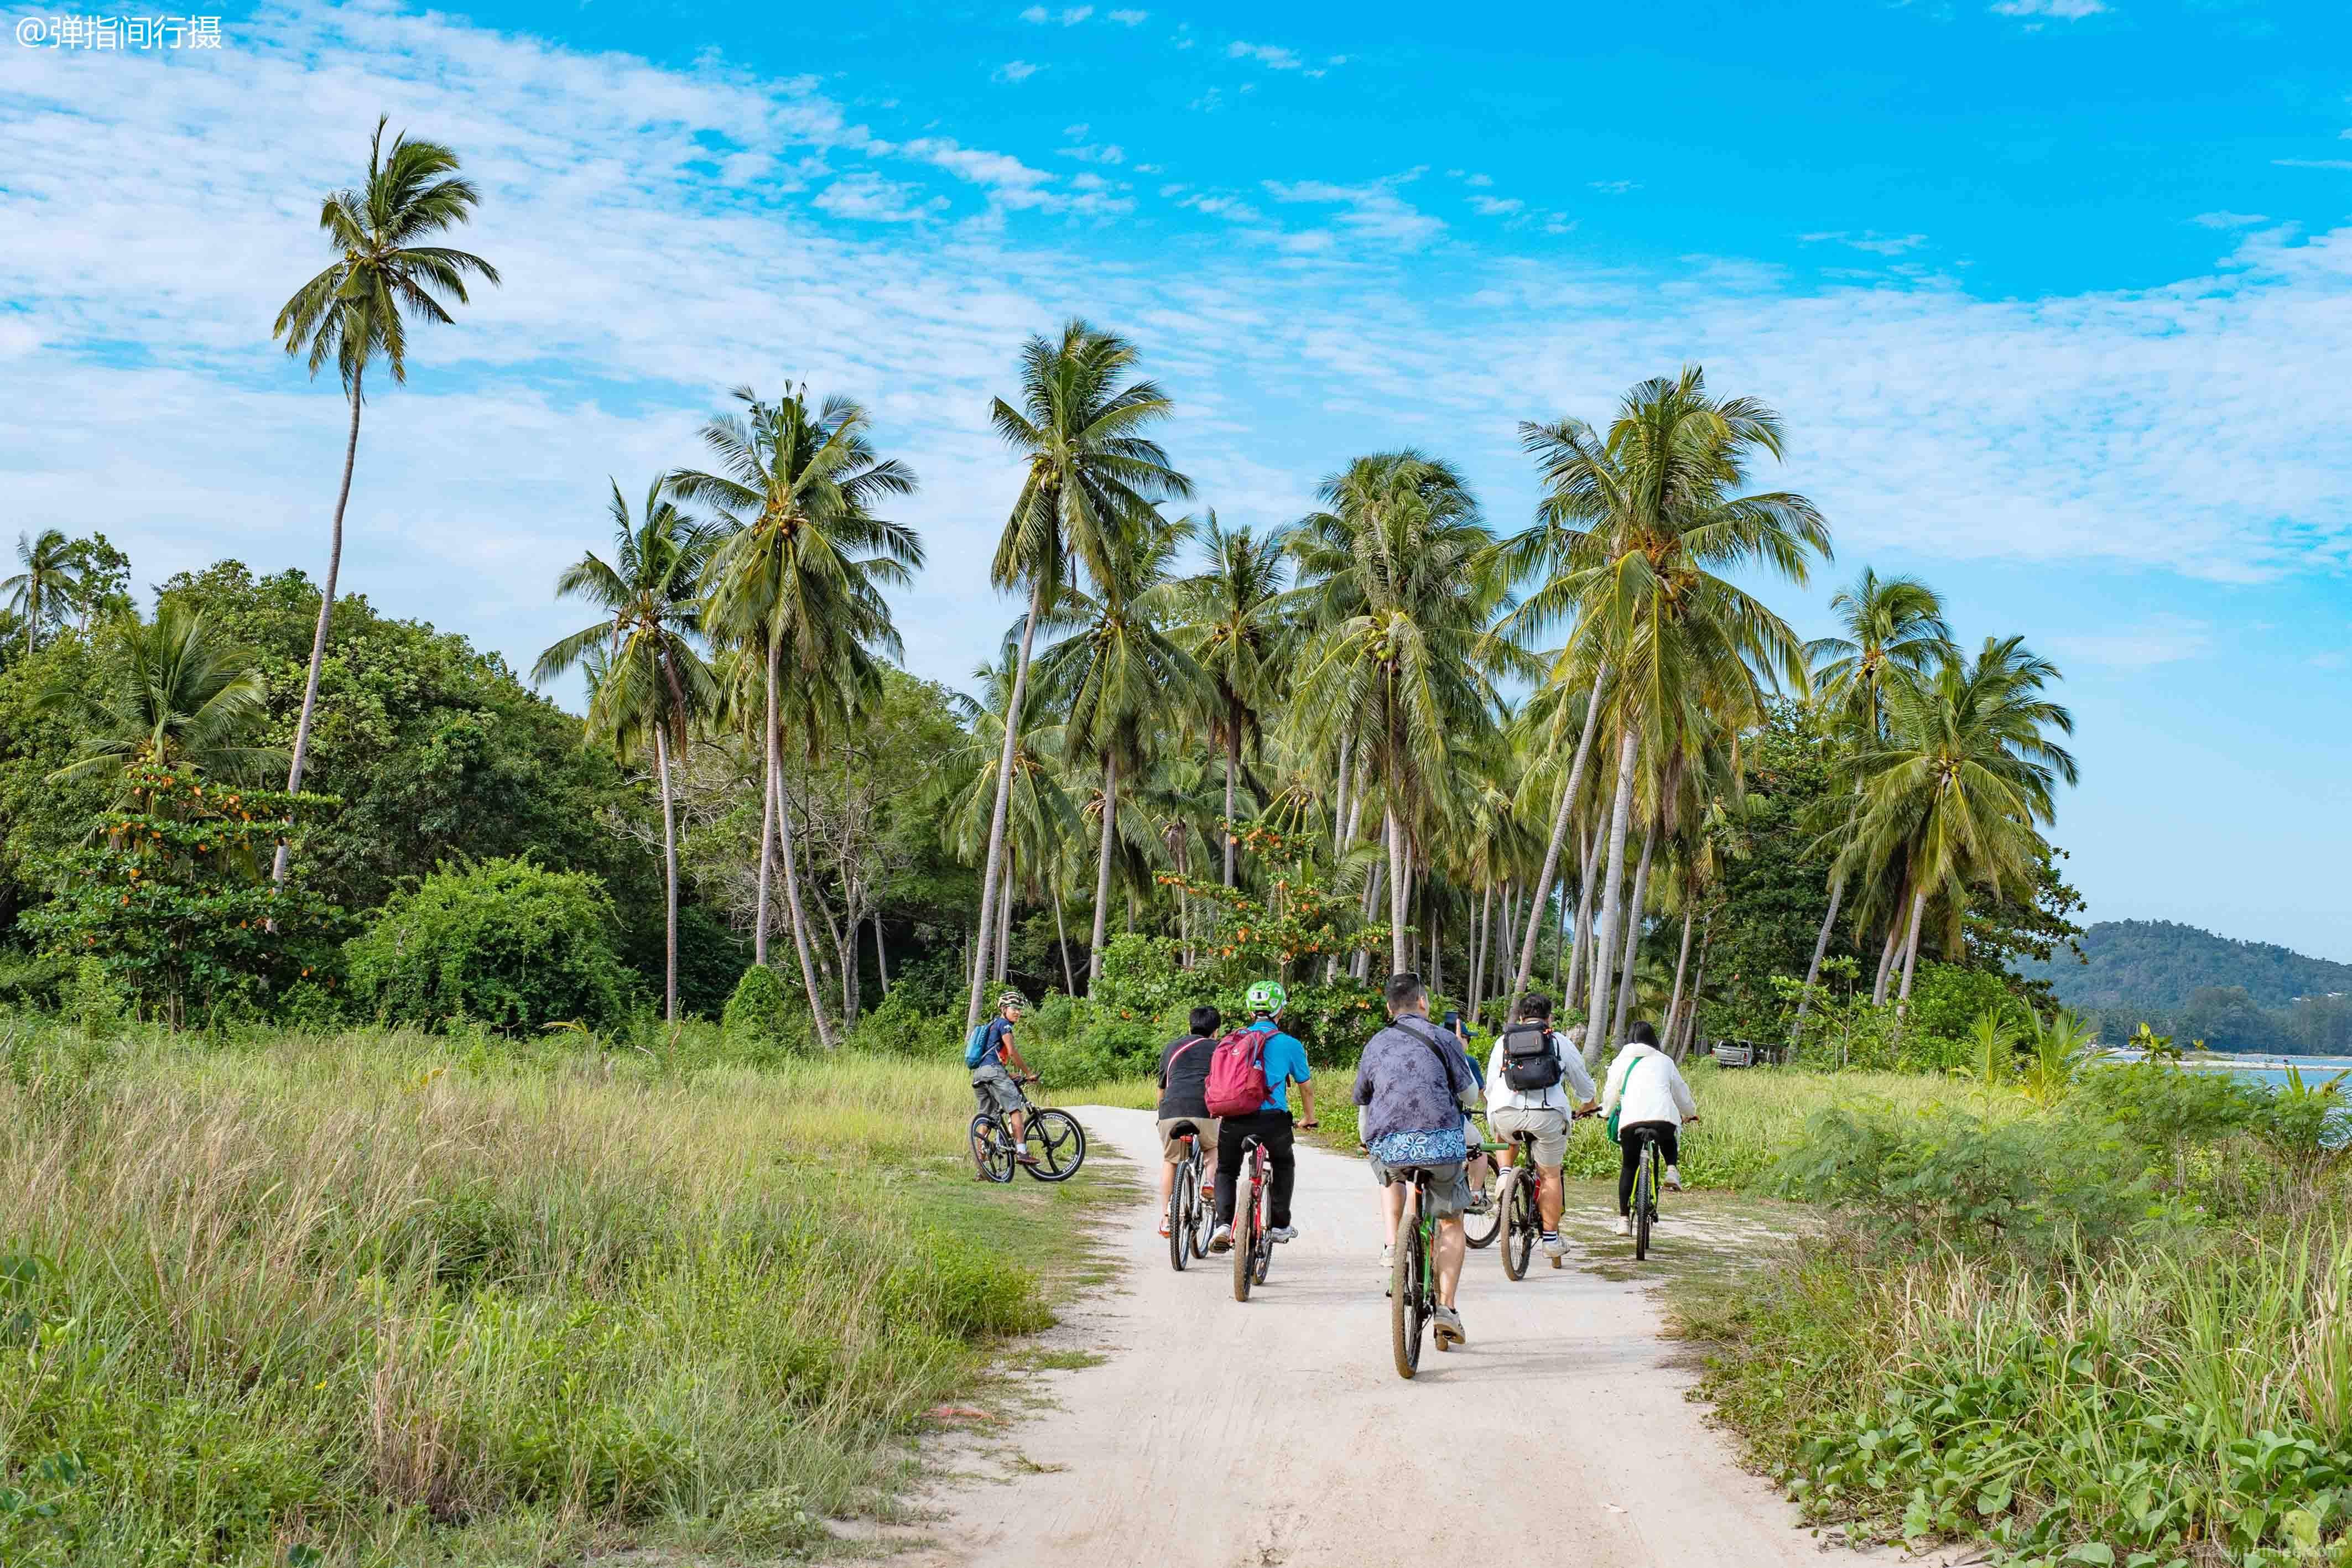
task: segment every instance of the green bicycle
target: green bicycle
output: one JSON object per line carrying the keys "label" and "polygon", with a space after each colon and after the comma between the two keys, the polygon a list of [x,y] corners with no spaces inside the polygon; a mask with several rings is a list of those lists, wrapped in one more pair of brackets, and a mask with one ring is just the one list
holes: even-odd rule
{"label": "green bicycle", "polygon": [[[1429,1212],[1428,1197],[1432,1174],[1427,1167],[1412,1168],[1391,1262],[1390,1294],[1393,1358],[1398,1375],[1409,1380],[1416,1376],[1423,1337],[1439,1302],[1435,1252],[1438,1219]],[[1472,1152],[1498,1153],[1505,1145],[1489,1142],[1475,1146]],[[1442,1334],[1436,1338],[1441,1353],[1453,1347]]]}

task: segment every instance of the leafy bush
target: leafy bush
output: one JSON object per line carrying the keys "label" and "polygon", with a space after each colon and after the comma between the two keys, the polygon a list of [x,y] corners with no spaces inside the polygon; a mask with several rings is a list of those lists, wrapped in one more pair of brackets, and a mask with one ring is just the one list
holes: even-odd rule
{"label": "leafy bush", "polygon": [[571,1019],[598,1026],[624,1016],[631,995],[630,976],[617,956],[614,911],[596,878],[582,873],[559,873],[521,859],[489,861],[467,867],[443,866],[413,890],[394,894],[366,932],[346,945],[353,998],[363,1010],[386,1021],[436,1028],[463,1017],[510,1034]]}
{"label": "leafy bush", "polygon": [[1807,1123],[1805,1141],[1782,1158],[1777,1181],[1781,1195],[1829,1207],[1887,1243],[1903,1248],[1946,1246],[1976,1252],[2002,1250],[2043,1265],[2054,1265],[2111,1246],[2150,1212],[2151,1191],[2137,1165],[2118,1157],[2115,1145],[2093,1142],[2078,1124],[2035,1119],[1996,1124],[1952,1111],[1912,1117],[1833,1107],[1815,1113]]}
{"label": "leafy bush", "polygon": [[85,957],[75,967],[71,977],[60,994],[60,1012],[94,1040],[109,1037],[121,1026],[129,1009],[129,998],[114,982],[103,963],[95,957]]}
{"label": "leafy bush", "polygon": [[64,983],[75,973],[74,960],[56,955],[21,955],[0,952],[0,1005],[27,1008],[54,1006]]}
{"label": "leafy bush", "polygon": [[739,1060],[755,1061],[803,1050],[810,1038],[803,1009],[795,1007],[781,978],[772,967],[755,964],[746,968],[726,1003],[721,1022],[721,1037],[730,1055]]}
{"label": "leafy bush", "polygon": [[1179,966],[1181,945],[1169,938],[1129,934],[1114,937],[1105,946],[1102,974],[1088,998],[1108,1016],[1131,1019],[1176,1018],[1181,1028],[1181,1015],[1196,1005],[1211,1004],[1231,1012],[1240,999],[1230,986],[1222,986],[1203,970],[1185,970]]}

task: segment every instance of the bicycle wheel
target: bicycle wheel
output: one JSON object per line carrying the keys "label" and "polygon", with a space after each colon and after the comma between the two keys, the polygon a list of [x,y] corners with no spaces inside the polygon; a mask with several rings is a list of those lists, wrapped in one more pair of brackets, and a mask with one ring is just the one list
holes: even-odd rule
{"label": "bicycle wheel", "polygon": [[1645,1148],[1637,1168],[1633,1202],[1634,1220],[1635,1256],[1637,1260],[1645,1260],[1649,1249],[1654,1211],[1650,1152]]}
{"label": "bicycle wheel", "polygon": [[[1251,1184],[1248,1190],[1239,1195],[1234,1210],[1232,1245],[1234,1296],[1237,1301],[1247,1301],[1256,1276],[1255,1250],[1258,1243],[1256,1229],[1256,1212],[1262,1173],[1254,1163],[1249,1171]],[[1256,1157],[1256,1152],[1253,1150],[1253,1162]]]}
{"label": "bicycle wheel", "polygon": [[1198,1203],[1198,1157],[1196,1148],[1175,1166],[1168,1215],[1170,1257],[1172,1268],[1182,1272],[1187,1266],[1193,1223],[1192,1212]]}
{"label": "bicycle wheel", "polygon": [[1466,1207],[1462,1217],[1466,1245],[1474,1249],[1483,1249],[1493,1245],[1502,1230],[1503,1216],[1501,1204],[1491,1197],[1489,1210],[1483,1216],[1469,1212]]}
{"label": "bicycle wheel", "polygon": [[1531,1182],[1526,1180],[1517,1168],[1505,1174],[1496,1199],[1504,1214],[1502,1245],[1498,1250],[1507,1278],[1514,1282],[1524,1279],[1531,1258],[1538,1228]]}
{"label": "bicycle wheel", "polygon": [[1408,1212],[1401,1222],[1392,1261],[1390,1300],[1393,1360],[1399,1376],[1410,1380],[1416,1375],[1427,1312],[1424,1303],[1425,1280],[1423,1235],[1417,1212]]}
{"label": "bicycle wheel", "polygon": [[[1213,1228],[1213,1203],[1211,1197],[1202,1196],[1197,1189],[1190,1210],[1192,1227],[1190,1249],[1192,1257],[1196,1260],[1207,1257],[1209,1240]],[[1199,1183],[1208,1176],[1207,1162],[1202,1158],[1196,1148],[1192,1175],[1194,1180]]]}
{"label": "bicycle wheel", "polygon": [[987,1113],[979,1113],[971,1120],[969,1129],[969,1144],[978,1173],[984,1178],[1000,1184],[1012,1182],[1014,1165],[1013,1154],[1008,1139],[993,1117]]}
{"label": "bicycle wheel", "polygon": [[[1262,1285],[1266,1281],[1275,1245],[1270,1237],[1265,1215],[1262,1210],[1254,1221],[1253,1235],[1255,1255],[1254,1265],[1255,1283]],[[1264,1192],[1261,1188],[1260,1198],[1261,1206],[1265,1201]]]}
{"label": "bicycle wheel", "polygon": [[1061,1182],[1075,1175],[1084,1163],[1087,1148],[1085,1132],[1076,1119],[1064,1111],[1047,1109],[1030,1112],[1024,1129],[1024,1143],[1039,1163],[1024,1167],[1033,1178],[1047,1182]]}

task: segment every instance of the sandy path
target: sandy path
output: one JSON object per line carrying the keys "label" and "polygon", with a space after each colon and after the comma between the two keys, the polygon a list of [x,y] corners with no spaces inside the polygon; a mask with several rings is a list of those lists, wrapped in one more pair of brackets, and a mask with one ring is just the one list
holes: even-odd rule
{"label": "sandy path", "polygon": [[[1033,1568],[1148,1563],[1171,1568],[1424,1568],[1430,1562],[1512,1563],[1531,1549],[1565,1548],[1579,1565],[1728,1568],[1820,1561],[1821,1547],[1766,1484],[1741,1470],[1683,1393],[1692,1381],[1654,1331],[1654,1307],[1643,1288],[1542,1264],[1512,1285],[1492,1249],[1471,1253],[1459,1299],[1471,1344],[1444,1355],[1425,1348],[1420,1375],[1409,1384],[1394,1375],[1378,1263],[1381,1224],[1373,1188],[1360,1163],[1302,1145],[1294,1216],[1302,1237],[1276,1252],[1268,1283],[1238,1304],[1223,1259],[1172,1271],[1147,1195],[1111,1239],[1121,1284],[1074,1308],[1049,1344],[1105,1354],[1102,1364],[1034,1379],[1060,1406],[1007,1427],[992,1445],[929,1449],[926,1462],[963,1473],[922,1500],[939,1514],[919,1563]],[[1147,1112],[1081,1108],[1090,1135],[1153,1177],[1158,1146]],[[1549,1445],[1499,1458],[1505,1432],[1549,1431]]]}

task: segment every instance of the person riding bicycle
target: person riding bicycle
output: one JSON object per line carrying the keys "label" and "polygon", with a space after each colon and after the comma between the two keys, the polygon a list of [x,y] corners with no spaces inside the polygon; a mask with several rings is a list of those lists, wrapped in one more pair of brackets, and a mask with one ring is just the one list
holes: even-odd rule
{"label": "person riding bicycle", "polygon": [[[1498,1034],[1486,1068],[1486,1094],[1490,1124],[1496,1140],[1510,1145],[1516,1134],[1526,1132],[1534,1135],[1542,1249],[1548,1259],[1559,1260],[1567,1249],[1558,1232],[1562,1206],[1561,1169],[1574,1113],[1592,1112],[1597,1092],[1578,1051],[1550,1028],[1554,1005],[1548,996],[1532,992],[1522,998],[1515,1011],[1515,1020]],[[1507,1166],[1516,1162],[1516,1145],[1500,1155]]]}
{"label": "person riding bicycle", "polygon": [[1430,1022],[1427,991],[1419,975],[1407,972],[1390,977],[1383,996],[1392,1021],[1366,1043],[1352,1093],[1360,1113],[1360,1130],[1375,1177],[1385,1190],[1386,1244],[1383,1249],[1383,1270],[1391,1266],[1407,1191],[1415,1170],[1429,1172],[1428,1216],[1438,1223],[1435,1253],[1439,1300],[1431,1321],[1441,1342],[1467,1343],[1454,1301],[1465,1249],[1462,1215],[1468,1199],[1465,1112],[1479,1103],[1484,1085],[1454,1036]]}
{"label": "person riding bicycle", "polygon": [[1018,991],[1006,990],[999,998],[999,1013],[983,1029],[983,1053],[971,1073],[971,1084],[982,1112],[995,1111],[1007,1124],[1018,1164],[1033,1167],[1040,1163],[1024,1145],[1026,1102],[1013,1073],[1029,1077],[1029,1070],[1014,1044],[1013,1032],[1026,1004]]}
{"label": "person riding bicycle", "polygon": [[[1472,1151],[1465,1169],[1470,1190],[1465,1212],[1482,1216],[1491,1212],[1496,1176],[1496,1162],[1480,1148],[1486,1139],[1468,1112],[1489,1107],[1483,1105],[1465,1108],[1465,1146]],[[1448,1010],[1440,1022],[1441,1030],[1453,1035],[1466,1059],[1475,1061],[1469,1031],[1459,1010]]]}
{"label": "person riding bicycle", "polygon": [[1626,1043],[1611,1065],[1601,1106],[1603,1114],[1617,1113],[1621,1166],[1618,1187],[1618,1236],[1632,1235],[1631,1201],[1641,1155],[1643,1132],[1654,1134],[1665,1165],[1665,1186],[1680,1191],[1678,1133],[1681,1124],[1699,1120],[1692,1092],[1675,1061],[1659,1050],[1655,1030],[1647,1020],[1636,1020],[1628,1028]]}
{"label": "person riding bicycle", "polygon": [[[1259,1047],[1267,1095],[1257,1112],[1223,1117],[1218,1125],[1214,1227],[1209,1245],[1213,1254],[1231,1249],[1236,1191],[1245,1140],[1255,1136],[1265,1150],[1271,1168],[1266,1235],[1270,1241],[1288,1242],[1297,1237],[1290,1209],[1296,1175],[1294,1128],[1315,1128],[1310,1070],[1303,1043],[1280,1029],[1278,1019],[1286,1004],[1286,990],[1279,981],[1261,980],[1249,986],[1244,1001],[1246,1030],[1262,1036]],[[1288,1108],[1286,1088],[1294,1082],[1299,1087],[1303,1113],[1295,1121]]]}
{"label": "person riding bicycle", "polygon": [[1164,1155],[1159,1182],[1161,1213],[1159,1234],[1166,1239],[1171,1225],[1171,1198],[1177,1168],[1183,1156],[1182,1137],[1192,1133],[1204,1157],[1214,1157],[1219,1145],[1219,1122],[1208,1113],[1205,1098],[1208,1071],[1222,1029],[1222,1013],[1212,1005],[1192,1008],[1188,1021],[1190,1031],[1163,1048],[1157,1073],[1160,1094],[1156,1114]]}

